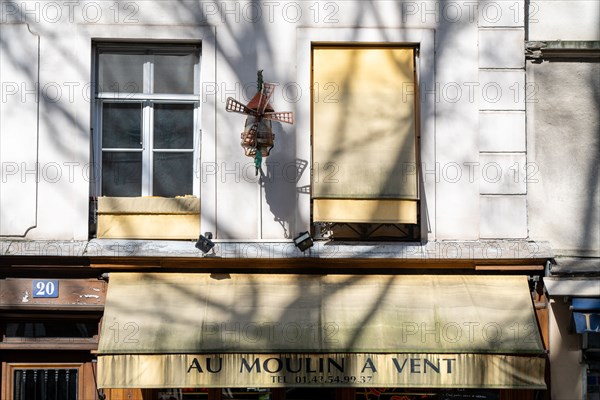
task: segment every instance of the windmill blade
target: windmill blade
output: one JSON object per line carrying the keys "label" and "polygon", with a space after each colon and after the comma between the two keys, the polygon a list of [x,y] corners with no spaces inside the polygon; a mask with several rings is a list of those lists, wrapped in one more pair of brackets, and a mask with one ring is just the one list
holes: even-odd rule
{"label": "windmill blade", "polygon": [[264,113],[263,118],[269,120],[276,121],[284,123],[293,124],[295,123],[295,119],[294,114],[293,112],[266,112],[268,113]]}
{"label": "windmill blade", "polygon": [[226,111],[230,112],[234,112],[244,114],[256,116],[256,112],[245,105],[243,104],[231,97],[228,97],[226,103]]}
{"label": "windmill blade", "polygon": [[275,85],[271,83],[263,83],[262,94],[257,110],[258,114],[259,115],[263,114],[275,89]]}

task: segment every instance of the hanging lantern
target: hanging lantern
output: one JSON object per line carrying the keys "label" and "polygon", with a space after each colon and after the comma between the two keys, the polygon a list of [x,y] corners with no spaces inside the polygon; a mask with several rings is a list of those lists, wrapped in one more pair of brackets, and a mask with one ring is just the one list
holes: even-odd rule
{"label": "hanging lantern", "polygon": [[294,124],[294,116],[293,112],[275,112],[269,101],[276,85],[263,82],[262,73],[260,69],[258,76],[257,92],[247,105],[241,103],[231,97],[228,98],[226,104],[226,111],[231,112],[235,112],[247,115],[244,131],[241,134],[241,145],[246,156],[254,158],[257,175],[263,158],[269,156],[270,152],[274,145],[274,134],[272,130],[272,121]]}

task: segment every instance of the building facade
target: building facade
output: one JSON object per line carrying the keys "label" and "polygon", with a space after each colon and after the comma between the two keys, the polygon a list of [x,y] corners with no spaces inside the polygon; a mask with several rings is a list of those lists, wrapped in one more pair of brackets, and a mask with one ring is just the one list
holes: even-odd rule
{"label": "building facade", "polygon": [[[531,236],[551,241],[555,257],[551,262],[545,280],[550,303],[550,359],[552,379],[556,382],[551,388],[555,398],[598,398],[597,359],[594,355],[597,329],[585,323],[586,316],[595,318],[597,306],[593,304],[598,297],[598,250],[600,242],[598,224],[598,109],[599,75],[597,29],[586,32],[561,28],[550,28],[540,22],[531,25],[527,46],[527,80],[535,83],[539,93],[536,102],[527,105],[527,158],[535,163],[540,172],[539,181],[528,190],[529,230]],[[559,15],[568,5],[558,3],[548,5],[547,15]],[[561,117],[557,111],[557,101],[566,106]],[[560,384],[563,380],[572,384]]]}
{"label": "building facade", "polygon": [[476,2],[402,1],[96,1],[50,2],[1,0],[0,5],[0,166],[0,325],[1,399],[282,399],[592,399],[600,393],[596,347],[600,292],[598,191],[600,6],[592,1],[480,1]]}

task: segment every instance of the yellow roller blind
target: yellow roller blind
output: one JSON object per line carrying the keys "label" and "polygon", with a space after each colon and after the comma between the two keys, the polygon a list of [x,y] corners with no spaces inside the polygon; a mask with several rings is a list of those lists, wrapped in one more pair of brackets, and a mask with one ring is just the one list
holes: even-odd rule
{"label": "yellow roller blind", "polygon": [[313,197],[335,199],[418,199],[416,164],[414,49],[390,47],[332,47],[323,46],[313,48],[313,162]]}

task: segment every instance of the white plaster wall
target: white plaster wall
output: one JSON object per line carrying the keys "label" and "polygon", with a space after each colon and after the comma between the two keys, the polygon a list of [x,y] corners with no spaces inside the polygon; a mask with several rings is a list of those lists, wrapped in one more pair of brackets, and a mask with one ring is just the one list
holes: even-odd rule
{"label": "white plaster wall", "polygon": [[527,219],[526,196],[522,195],[498,195],[494,196],[488,195],[481,195],[481,213],[486,217],[481,220],[481,237],[485,239],[514,238],[527,238]]}
{"label": "white plaster wall", "polygon": [[517,28],[506,29],[502,28],[488,28],[479,30],[479,64],[480,68],[524,68],[524,59],[523,55],[524,47],[524,33],[523,29]]}
{"label": "white plaster wall", "polygon": [[510,111],[494,111],[490,112],[482,112],[479,119],[480,123],[480,151],[485,152],[500,152],[504,151],[515,152],[525,152],[526,148],[526,143],[525,120],[526,115],[524,111],[518,111],[514,112]]}
{"label": "white plaster wall", "polygon": [[480,238],[518,238],[522,239],[527,237],[527,215],[526,186],[523,172],[526,163],[525,142],[525,105],[524,41],[525,31],[520,13],[525,10],[516,3],[509,5],[496,2],[484,2],[482,6],[479,34],[479,82],[481,86],[481,95],[479,121],[479,157],[481,173],[479,181],[480,195]]}
{"label": "white plaster wall", "polygon": [[549,355],[551,380],[552,384],[551,391],[551,398],[554,400],[572,400],[583,399],[584,390],[583,386],[585,370],[585,364],[580,363],[581,357],[581,352],[579,342],[579,335],[567,332],[570,323],[571,313],[569,309],[569,304],[563,302],[561,298],[551,299],[550,306],[549,328],[550,342],[550,350]]}
{"label": "white plaster wall", "polygon": [[[26,23],[41,36],[40,83],[61,86],[64,94],[56,101],[45,98],[40,99],[40,163],[58,163],[62,179],[39,183],[38,225],[27,234],[28,239],[87,239],[90,168],[90,117],[89,84],[91,77],[91,39],[164,40],[202,40],[202,159],[197,174],[201,182],[201,231],[212,231],[220,239],[255,240],[287,240],[308,227],[310,198],[306,191],[310,177],[310,108],[303,105],[310,94],[310,87],[298,77],[299,63],[309,65],[310,59],[298,59],[298,31],[305,28],[316,28],[320,30],[358,28],[380,30],[381,42],[396,40],[385,31],[419,29],[434,30],[435,62],[435,79],[422,82],[421,95],[433,105],[422,118],[422,148],[424,224],[427,240],[442,239],[475,240],[481,238],[481,194],[495,193],[493,188],[481,187],[481,169],[470,169],[480,162],[481,138],[485,138],[484,145],[500,151],[522,151],[522,123],[524,75],[521,66],[524,2],[416,2],[382,1],[250,2],[144,1],[121,3],[104,1],[71,3],[15,2],[0,1],[2,23]],[[265,79],[279,84],[273,98],[274,109],[294,111],[300,123],[293,127],[276,123],[275,147],[262,168],[266,175],[261,182],[254,174],[250,158],[244,156],[239,143],[244,117],[224,112],[225,102],[229,95],[244,101],[252,96],[257,69],[264,69]],[[492,137],[489,119],[480,127],[480,117],[495,112],[511,115],[506,120],[496,119],[510,131],[505,140]],[[490,102],[491,90],[500,87],[503,97]],[[496,230],[493,220],[485,221],[487,232]],[[494,52],[499,39],[505,42],[499,52]],[[523,194],[521,186],[510,193]],[[518,223],[523,224],[520,209]],[[514,228],[523,233],[523,225]]]}
{"label": "white plaster wall", "polygon": [[535,84],[535,101],[528,106],[527,143],[529,164],[527,174],[529,220],[529,233],[534,240],[549,240],[557,255],[600,256],[600,182],[598,167],[600,160],[600,141],[598,134],[600,127],[600,64],[583,62],[554,62],[528,65],[528,81]]}
{"label": "white plaster wall", "polygon": [[[165,40],[204,40],[206,54],[214,53],[214,47],[206,34],[207,26],[162,26],[143,23],[144,15],[161,15],[155,7],[144,11],[141,3],[136,3],[136,9],[111,8],[115,3],[105,2],[60,3],[28,2],[20,3],[0,2],[1,23],[26,27],[40,36],[39,57],[39,89],[38,97],[39,111],[37,149],[37,163],[38,178],[35,202],[36,224],[26,232],[26,239],[82,240],[88,238],[88,205],[90,193],[90,184],[96,177],[90,151],[92,126],[91,121],[92,39]],[[19,177],[28,179],[35,167],[27,165],[32,150],[29,141],[17,141],[3,147],[2,154],[10,154],[10,160],[23,160],[17,173]],[[19,54],[12,46],[20,46],[19,41],[8,41],[6,36],[0,35],[3,46],[3,57],[15,57]],[[209,131],[214,132],[214,100],[207,96],[206,102],[208,112],[204,122]],[[0,180],[0,196],[9,191],[11,197],[23,196],[26,204],[32,197],[28,190],[16,192]],[[214,79],[214,55],[211,62],[206,64],[203,73],[207,74],[209,83]],[[20,120],[31,117],[25,114],[10,126],[3,126],[6,131],[23,129]],[[23,231],[14,229],[7,231],[3,230],[1,235],[11,237],[23,237]],[[21,215],[11,207],[2,207],[2,215]],[[29,59],[21,58],[13,62],[25,69]],[[16,96],[32,96],[26,93],[17,93]],[[204,142],[210,150],[210,139]],[[4,85],[6,78],[0,73]],[[210,210],[210,200],[205,203]],[[18,85],[26,83],[24,78]]]}
{"label": "white plaster wall", "polygon": [[[0,157],[1,167],[0,198],[0,235],[23,235],[37,224],[37,209],[38,171],[36,164],[38,160],[38,121],[37,83],[39,79],[39,36],[23,24],[0,25],[0,68],[2,79],[0,110]],[[23,148],[20,152],[13,151],[16,148]],[[26,68],[22,65],[26,60]]]}
{"label": "white plaster wall", "polygon": [[582,0],[544,0],[540,1],[531,1],[528,8],[529,20],[529,36],[528,40],[535,41],[542,41],[546,40],[550,41],[559,40],[567,41],[572,40],[600,40],[600,29],[598,23],[600,20],[600,2],[596,1]]}
{"label": "white plaster wall", "polygon": [[[286,124],[274,123],[275,145],[270,156],[264,159],[261,173],[256,177],[252,158],[244,156],[240,143],[240,134],[243,129],[245,117],[224,112],[226,98],[230,95],[246,104],[256,92],[257,70],[264,69],[264,79],[277,85],[271,103],[276,111],[296,111],[296,105],[300,98],[310,95],[307,90],[299,91],[296,83],[295,68],[296,51],[294,44],[297,24],[306,17],[308,4],[295,3],[284,8],[260,6],[251,8],[239,2],[239,19],[231,7],[228,14],[217,23],[217,80],[220,91],[217,101],[216,161],[220,171],[215,189],[217,201],[216,216],[218,222],[216,233],[218,239],[258,239],[281,240],[295,236],[295,213],[299,200],[296,188],[295,168],[297,155],[295,127]],[[308,165],[308,157],[302,157],[301,163]],[[303,174],[308,175],[310,169],[304,167]],[[301,135],[308,138],[308,131]]]}
{"label": "white plaster wall", "polygon": [[[465,165],[479,162],[478,113],[479,96],[470,97],[467,89],[472,82],[479,82],[478,71],[478,49],[476,45],[478,34],[477,24],[468,24],[459,28],[453,25],[439,33],[440,39],[436,41],[437,59],[436,83],[439,91],[439,99],[436,110],[436,164],[440,169],[440,178],[437,184],[436,197],[436,229],[435,236],[440,239],[458,239],[475,240],[479,238],[479,179],[470,180],[465,172]],[[452,171],[457,164],[462,172],[460,180]],[[453,48],[456,43],[466,44],[459,50]],[[425,169],[432,170],[432,166],[425,165]],[[481,89],[477,86],[476,93]]]}
{"label": "white plaster wall", "polygon": [[484,0],[478,0],[479,26],[483,28],[523,27],[525,18],[525,4],[524,0],[510,1]]}
{"label": "white plaster wall", "polygon": [[[89,186],[89,105],[89,94],[86,85],[89,81],[89,52],[85,58],[77,54],[82,45],[82,38],[75,33],[77,26],[73,24],[48,23],[44,18],[42,7],[29,9],[32,20],[38,19],[40,23],[23,24],[19,23],[10,26],[18,25],[39,35],[39,48],[35,53],[20,56],[18,49],[21,45],[20,41],[2,37],[4,50],[2,57],[9,59],[22,71],[38,68],[37,64],[31,64],[32,58],[39,56],[39,69],[28,73],[39,73],[31,85],[27,82],[32,77],[26,77],[16,82],[7,82],[7,78],[3,78],[3,85],[17,83],[20,92],[9,95],[26,100],[37,98],[38,115],[31,115],[25,112],[19,116],[20,110],[12,110],[13,119],[4,122],[2,132],[5,138],[12,131],[21,134],[20,140],[10,143],[4,142],[3,153],[7,156],[1,161],[4,169],[8,160],[20,160],[16,176],[28,187],[12,187],[1,182],[3,195],[22,198],[21,204],[16,207],[7,206],[2,209],[3,216],[28,218],[33,212],[35,221],[27,232],[27,237],[32,239],[49,238],[69,239],[87,237],[87,221]],[[26,233],[19,229],[2,230],[2,235],[23,237]],[[32,126],[38,131],[35,141],[25,139],[31,134]],[[29,204],[31,209],[24,213],[22,204]],[[40,77],[37,94],[33,90]],[[36,191],[27,190],[31,183]],[[56,40],[63,36],[66,40]]]}

